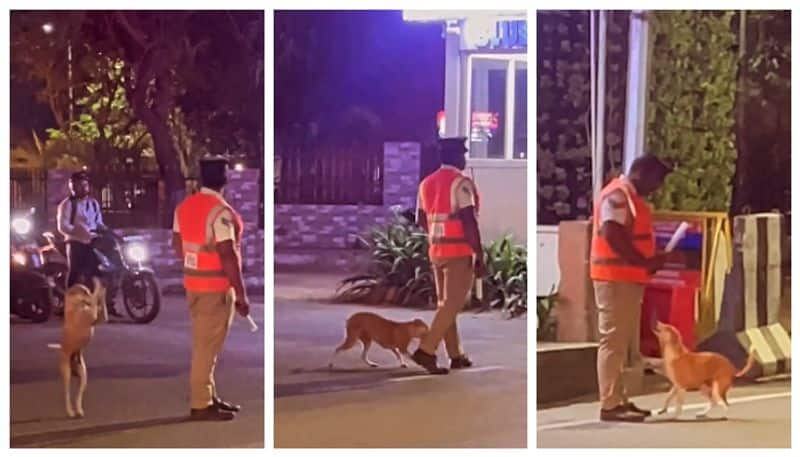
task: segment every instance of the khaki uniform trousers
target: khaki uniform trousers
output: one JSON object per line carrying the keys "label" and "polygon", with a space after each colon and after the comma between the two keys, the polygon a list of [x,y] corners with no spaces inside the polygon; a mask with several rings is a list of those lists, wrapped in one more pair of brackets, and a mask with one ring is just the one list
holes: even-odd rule
{"label": "khaki uniform trousers", "polygon": [[192,409],[203,409],[212,404],[212,398],[217,396],[214,375],[215,368],[218,356],[221,352],[234,316],[234,309],[235,295],[232,288],[228,292],[206,293],[191,292],[187,291],[187,298],[191,317],[192,331],[192,353],[190,379],[190,401]]}
{"label": "khaki uniform trousers", "polygon": [[635,366],[641,363],[639,339],[640,320],[644,286],[638,283],[593,281],[598,312],[598,327],[600,339],[598,349],[597,366],[598,384],[601,408],[611,409],[628,401],[623,375],[624,366]]}
{"label": "khaki uniform trousers", "polygon": [[458,313],[462,311],[469,298],[474,280],[474,262],[472,257],[458,257],[460,258],[436,259],[431,260],[435,281],[438,308],[430,327],[428,334],[423,338],[419,346],[421,350],[429,354],[434,354],[443,339],[448,355],[451,359],[465,354],[460,342],[456,320]]}

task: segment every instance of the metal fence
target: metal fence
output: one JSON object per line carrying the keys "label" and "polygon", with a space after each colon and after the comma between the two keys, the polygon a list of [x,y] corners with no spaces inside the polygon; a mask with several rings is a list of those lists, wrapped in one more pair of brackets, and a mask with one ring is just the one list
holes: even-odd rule
{"label": "metal fence", "polygon": [[20,212],[26,212],[31,208],[35,208],[36,212],[34,217],[37,221],[37,225],[45,223],[47,216],[47,175],[46,171],[40,170],[33,170],[12,168],[10,172],[10,207],[12,214]]}
{"label": "metal fence", "polygon": [[384,161],[382,144],[358,146],[332,146],[322,145],[314,147],[295,146],[277,148],[275,162],[275,200],[276,204],[371,205],[383,205],[383,195]]}

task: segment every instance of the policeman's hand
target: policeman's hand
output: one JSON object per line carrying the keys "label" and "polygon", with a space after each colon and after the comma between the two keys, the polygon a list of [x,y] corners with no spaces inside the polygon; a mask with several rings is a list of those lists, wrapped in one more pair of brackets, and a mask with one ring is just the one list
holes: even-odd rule
{"label": "policeman's hand", "polygon": [[488,276],[488,271],[485,263],[482,257],[478,257],[475,261],[474,270],[476,278],[482,278]]}
{"label": "policeman's hand", "polygon": [[237,297],[235,302],[235,306],[236,310],[242,317],[247,317],[250,313],[250,305],[248,299],[245,297]]}
{"label": "policeman's hand", "polygon": [[646,262],[646,266],[648,273],[652,274],[660,270],[664,267],[667,257],[667,253],[659,253],[649,258]]}

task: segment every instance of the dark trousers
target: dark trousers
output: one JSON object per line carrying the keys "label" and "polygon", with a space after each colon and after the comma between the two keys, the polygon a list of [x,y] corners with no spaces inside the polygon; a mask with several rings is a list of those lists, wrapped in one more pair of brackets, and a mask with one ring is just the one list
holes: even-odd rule
{"label": "dark trousers", "polygon": [[99,275],[98,268],[98,260],[91,246],[86,244],[75,241],[69,241],[67,244],[67,256],[69,272],[67,282],[68,288],[76,284],[83,284],[93,290],[92,278]]}

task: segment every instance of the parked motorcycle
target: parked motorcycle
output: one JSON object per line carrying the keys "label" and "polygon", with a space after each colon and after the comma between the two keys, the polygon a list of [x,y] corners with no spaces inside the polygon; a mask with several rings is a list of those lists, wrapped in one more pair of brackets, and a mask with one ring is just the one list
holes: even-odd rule
{"label": "parked motorcycle", "polygon": [[99,270],[107,285],[109,303],[115,298],[117,291],[121,292],[123,302],[127,313],[134,322],[142,324],[148,323],[155,319],[160,311],[161,299],[159,288],[153,271],[147,264],[149,257],[146,246],[141,236],[120,236],[110,230],[97,232],[97,236],[92,244],[99,261]]}
{"label": "parked motorcycle", "polygon": [[56,283],[43,272],[44,261],[42,253],[41,237],[33,237],[32,232],[33,226],[32,217],[36,210],[32,208],[28,213],[11,218],[11,237],[10,292],[11,312],[23,318],[39,323],[48,320],[53,306]]}

